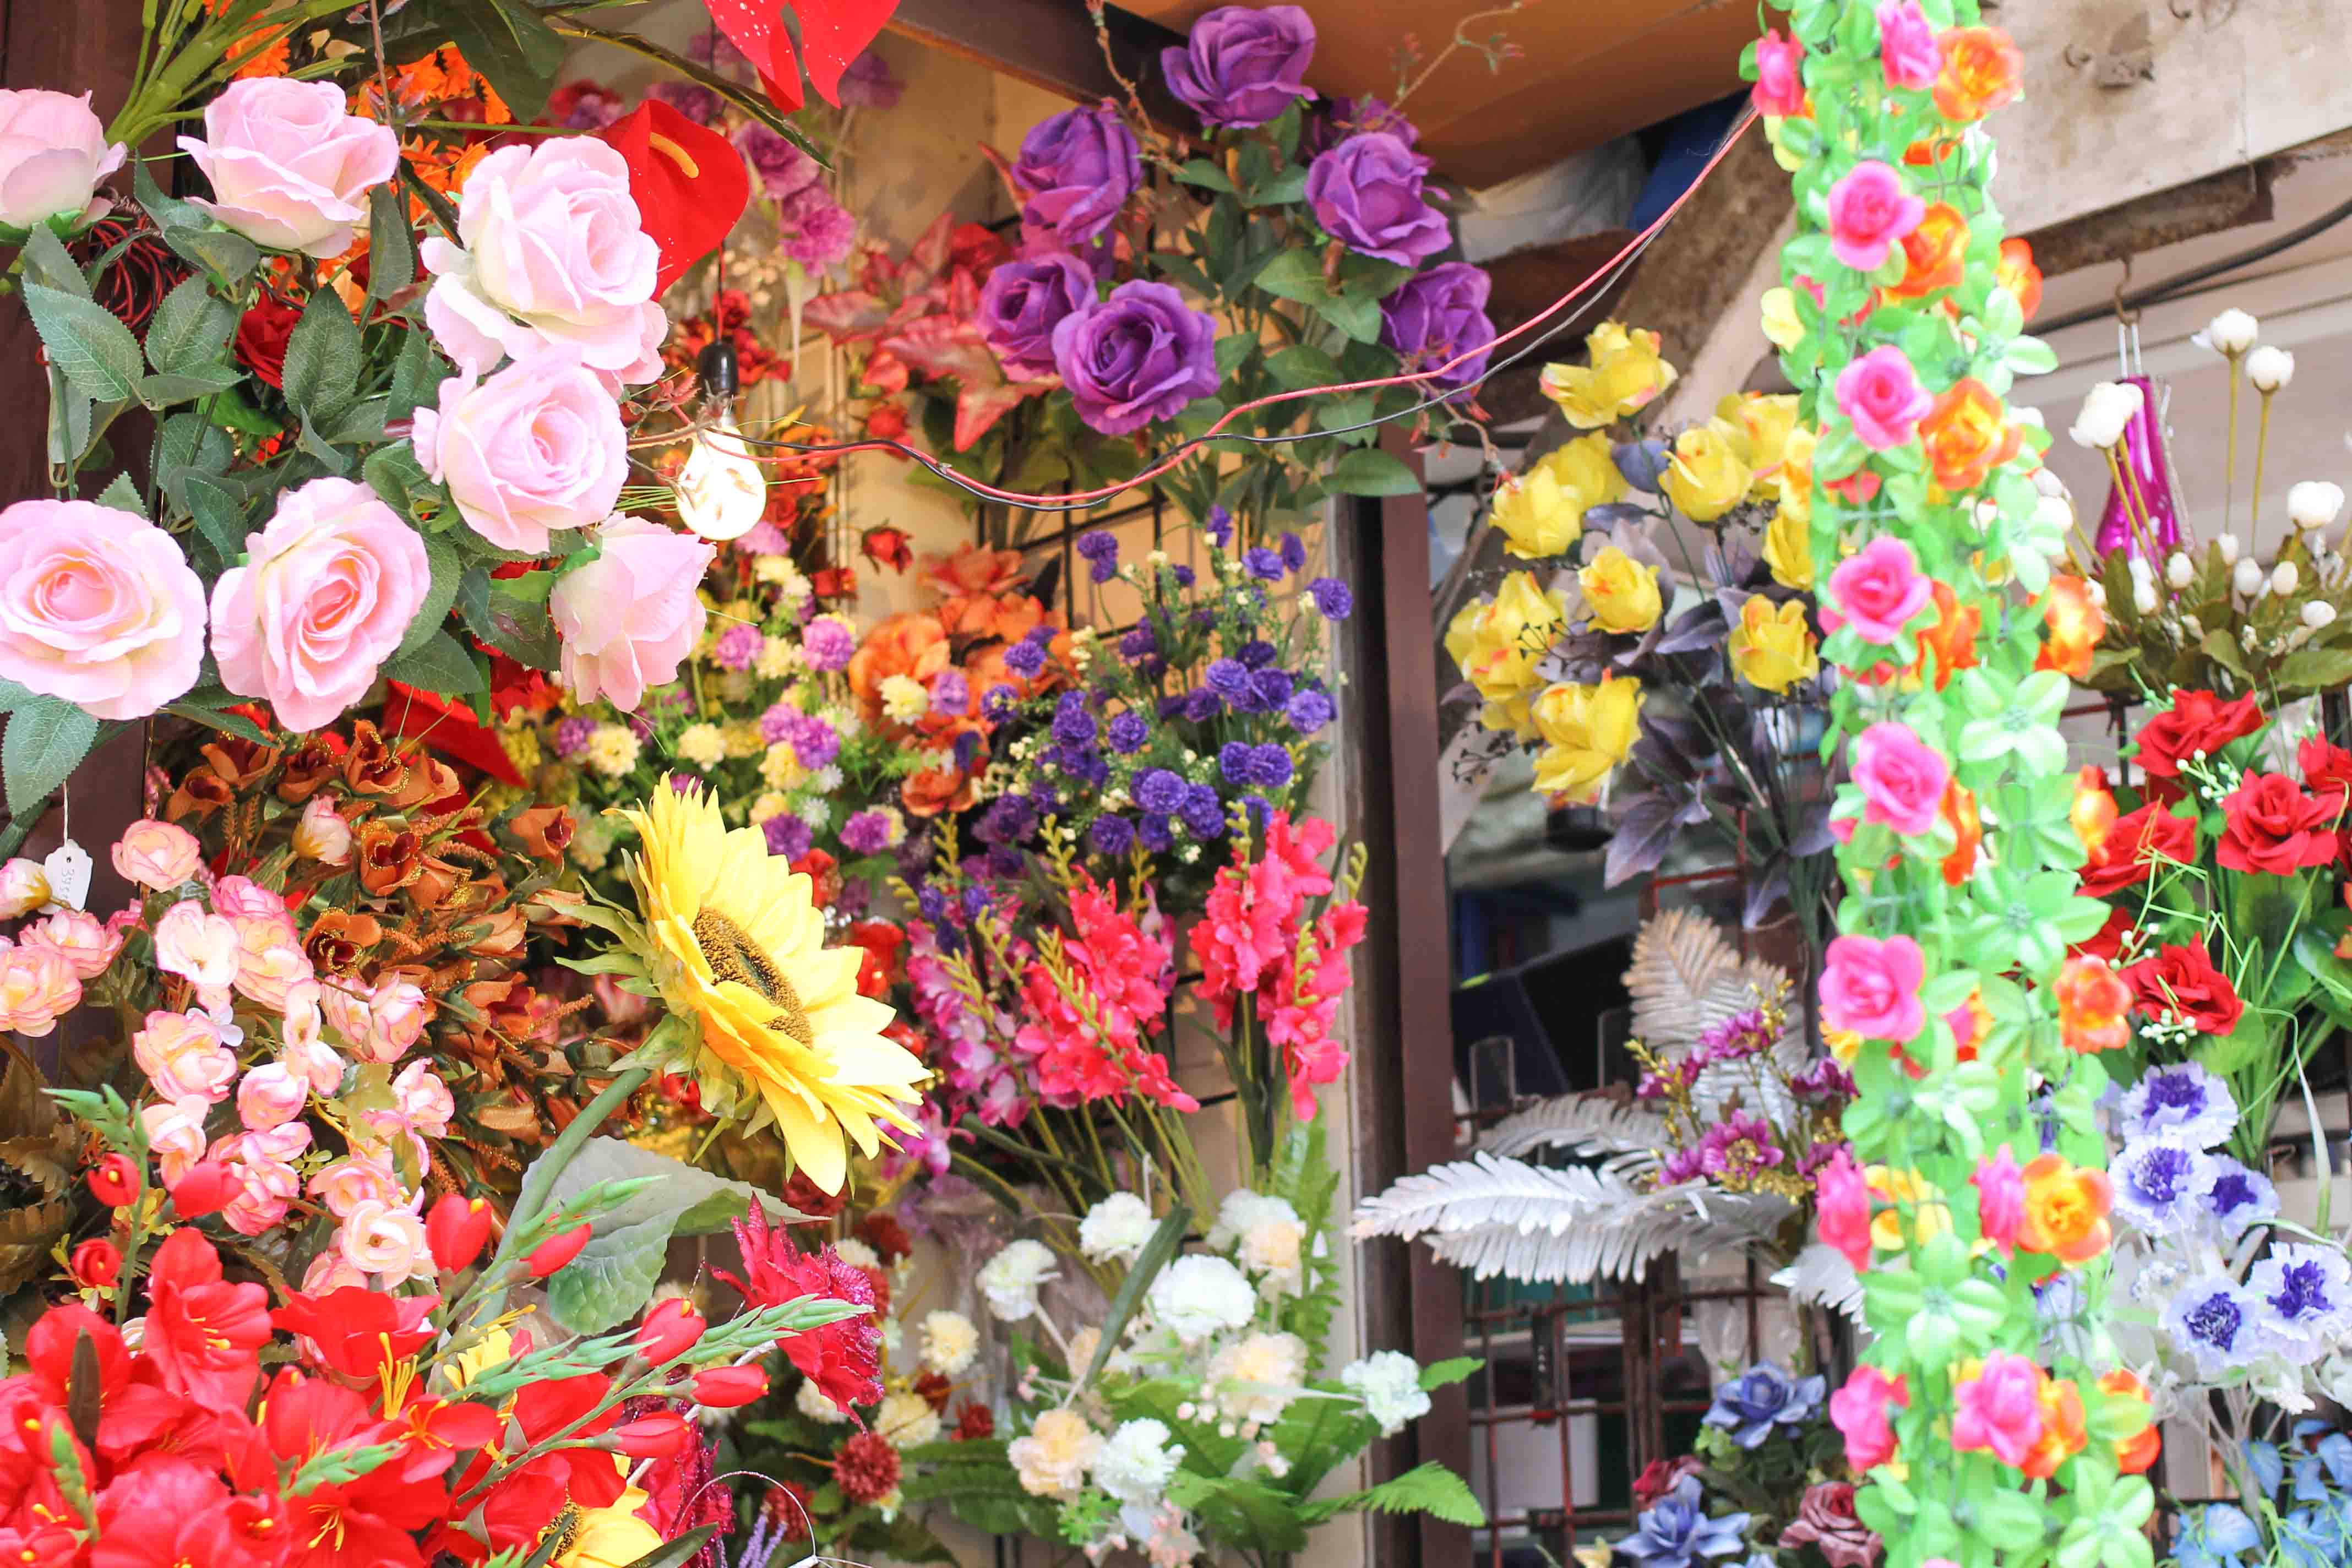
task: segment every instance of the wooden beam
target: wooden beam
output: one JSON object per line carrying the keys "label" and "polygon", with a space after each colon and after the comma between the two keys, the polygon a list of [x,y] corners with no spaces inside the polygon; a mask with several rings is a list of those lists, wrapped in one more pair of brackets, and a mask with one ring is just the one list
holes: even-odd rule
{"label": "wooden beam", "polygon": [[1181,34],[1113,6],[1102,9],[1110,58],[1108,61],[1090,9],[1079,0],[992,0],[982,5],[964,0],[900,0],[887,30],[982,64],[992,70],[1080,102],[1127,99],[1119,76],[1137,86],[1144,111],[1160,127],[1189,132],[1198,121],[1164,87],[1158,61],[1160,48],[1182,43]]}

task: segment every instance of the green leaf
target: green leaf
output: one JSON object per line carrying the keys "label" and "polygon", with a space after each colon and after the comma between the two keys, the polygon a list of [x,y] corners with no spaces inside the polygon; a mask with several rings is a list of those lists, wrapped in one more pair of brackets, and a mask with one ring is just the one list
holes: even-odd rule
{"label": "green leaf", "polygon": [[234,563],[244,552],[247,531],[244,504],[228,488],[214,479],[198,473],[186,473],[180,482],[188,508],[203,538],[218,552],[224,563]]}
{"label": "green leaf", "polygon": [[397,653],[402,655],[415,650],[442,627],[455,601],[465,569],[455,550],[441,539],[426,538],[424,542],[431,574],[427,591]]}
{"label": "green leaf", "polygon": [[394,361],[392,384],[385,416],[387,422],[408,418],[416,408],[436,400],[438,386],[445,376],[445,367],[435,352],[428,333],[411,329]]}
{"label": "green leaf", "polygon": [[1244,198],[1247,205],[1256,207],[1296,204],[1303,200],[1308,170],[1304,166],[1293,166],[1252,189]]}
{"label": "green leaf", "polygon": [[225,283],[242,279],[260,266],[261,253],[257,246],[241,235],[216,228],[171,226],[163,229],[163,238],[173,250]]}
{"label": "green leaf", "polygon": [[165,195],[154,180],[148,159],[142,157],[132,159],[134,197],[153,221],[159,231],[177,226],[200,230],[209,220],[208,216],[192,203]]}
{"label": "green leaf", "polygon": [[1129,1322],[1152,1281],[1180,1249],[1191,1217],[1189,1208],[1181,1202],[1174,1204],[1136,1258],[1115,1296],[1103,1323],[1096,1352],[1078,1384],[1080,1390],[1092,1385],[1124,1334]]}
{"label": "green leaf", "polygon": [[225,366],[212,366],[192,374],[159,374],[142,377],[135,389],[139,401],[150,410],[158,410],[227,392],[242,384],[242,374]]}
{"label": "green leaf", "polygon": [[160,374],[193,375],[214,365],[227,346],[238,322],[236,308],[212,292],[206,279],[193,275],[173,289],[158,306],[146,331],[145,349],[148,360]]}
{"label": "green leaf", "polygon": [[472,635],[532,668],[556,668],[561,658],[561,644],[544,604],[503,591],[503,584],[491,578],[487,568],[478,563],[466,572],[457,592],[457,605]]}
{"label": "green leaf", "polygon": [[1480,1358],[1464,1356],[1435,1363],[1423,1369],[1419,1384],[1423,1391],[1432,1391],[1463,1382],[1486,1364]]}
{"label": "green leaf", "polygon": [[145,365],[137,341],[118,318],[91,300],[31,281],[22,285],[26,304],[52,362],[76,387],[99,403],[131,401]]}
{"label": "green leaf", "polygon": [[2352,681],[2352,648],[2332,647],[2306,647],[2291,654],[2281,662],[2273,676],[2280,689],[2307,691],[2330,689]]}
{"label": "green leaf", "polygon": [[446,631],[438,627],[415,648],[399,654],[383,667],[384,676],[418,689],[444,695],[466,696],[484,689],[479,669],[463,647]]}
{"label": "green leaf", "polygon": [[1286,1491],[1254,1479],[1204,1476],[1181,1468],[1171,1479],[1165,1494],[1171,1501],[1203,1515],[1209,1538],[1257,1555],[1300,1551],[1306,1545],[1305,1521],[1297,1500]]}
{"label": "green leaf", "polygon": [[701,1526],[649,1552],[627,1564],[625,1568],[677,1568],[697,1556],[721,1527],[719,1523]]}
{"label": "green leaf", "polygon": [[26,277],[46,286],[86,300],[93,297],[90,283],[55,232],[43,224],[28,231],[22,252]]}
{"label": "green leaf", "polygon": [[569,48],[563,38],[532,8],[511,0],[445,0],[434,9],[468,64],[487,77],[520,121],[528,121],[541,115]]}
{"label": "green leaf", "polygon": [[1207,159],[1197,158],[1186,162],[1175,171],[1176,177],[1185,183],[1221,193],[1233,194],[1235,188],[1220,166]]}
{"label": "green leaf", "polygon": [[1487,1521],[1484,1510],[1464,1479],[1443,1464],[1433,1460],[1369,1489],[1336,1498],[1308,1501],[1298,1506],[1299,1522],[1311,1526],[1343,1512],[1369,1510],[1391,1513],[1423,1512],[1450,1523],[1482,1529]]}
{"label": "green leaf", "polygon": [[1255,335],[1244,332],[1236,332],[1221,337],[1215,342],[1213,353],[1220,380],[1230,379],[1240,365],[1246,361],[1257,346],[1258,341]]}
{"label": "green leaf", "polygon": [[270,743],[270,736],[244,715],[211,708],[184,703],[168,704],[163,711],[194,721],[254,742],[266,745]]}
{"label": "green leaf", "polygon": [[355,400],[364,363],[358,325],[334,289],[321,289],[315,291],[288,341],[282,376],[284,395],[289,407],[321,429]]}
{"label": "green leaf", "polygon": [[409,443],[404,442],[382,447],[370,454],[362,467],[362,478],[386,504],[405,517],[414,517],[412,500],[418,489],[430,488],[431,482]]}
{"label": "green leaf", "polygon": [[62,785],[97,742],[100,726],[98,719],[76,704],[56,697],[39,696],[15,708],[8,715],[4,741],[0,741],[0,773],[4,773],[6,805],[13,818],[26,819],[49,795]]}
{"label": "green leaf", "polygon": [[1328,492],[1375,497],[1419,493],[1423,486],[1407,465],[1391,454],[1372,447],[1347,452],[1335,462],[1322,481]]}
{"label": "green leaf", "polygon": [[1351,293],[1328,296],[1313,303],[1313,307],[1321,317],[1357,342],[1370,343],[1379,341],[1383,320],[1378,299]]}
{"label": "green leaf", "polygon": [[127,473],[117,473],[97,498],[98,504],[147,520],[148,514],[139,489]]}
{"label": "green leaf", "polygon": [[1259,288],[1278,297],[1312,304],[1333,298],[1333,289],[1325,277],[1319,253],[1306,249],[1287,249],[1276,252],[1252,280]]}
{"label": "green leaf", "polygon": [[406,205],[391,184],[376,186],[371,194],[368,301],[383,301],[411,286],[415,281],[417,258],[415,236],[411,227]]}
{"label": "green leaf", "polygon": [[1322,349],[1302,343],[1280,350],[1267,357],[1267,366],[1278,383],[1286,389],[1333,385],[1344,379],[1339,364]]}

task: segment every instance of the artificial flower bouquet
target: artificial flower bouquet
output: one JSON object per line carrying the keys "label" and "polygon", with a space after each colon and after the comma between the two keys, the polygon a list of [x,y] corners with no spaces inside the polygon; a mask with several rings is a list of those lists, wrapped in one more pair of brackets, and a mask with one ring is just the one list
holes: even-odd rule
{"label": "artificial flower bouquet", "polygon": [[2342,1561],[2352,1549],[2352,1437],[2324,1419],[2306,1418],[2296,1420],[2284,1442],[2255,1440],[2243,1443],[2231,1468],[2247,1480],[2236,1501],[2213,1502],[2183,1510],[2169,1561],[2181,1568],[2246,1568],[2249,1563],[2284,1563],[2297,1568],[2316,1568]]}
{"label": "artificial flower bouquet", "polygon": [[1087,1211],[1077,1227],[1076,1256],[1101,1270],[1112,1300],[1103,1323],[1065,1328],[1039,1292],[1067,1261],[1034,1238],[1007,1241],[977,1277],[991,1313],[1013,1331],[1015,1376],[1008,1437],[939,1445],[924,1454],[938,1467],[911,1496],[940,1500],[984,1531],[1028,1532],[1100,1552],[1128,1547],[1169,1568],[1218,1549],[1271,1561],[1303,1549],[1316,1524],[1359,1509],[1427,1511],[1459,1524],[1483,1524],[1483,1512],[1459,1476],[1431,1463],[1364,1490],[1316,1499],[1322,1481],[1381,1436],[1392,1435],[1430,1409],[1430,1392],[1463,1379],[1476,1363],[1465,1358],[1423,1369],[1399,1352],[1379,1352],[1328,1373],[1328,1342],[1337,1298],[1326,1227],[1336,1175],[1324,1161],[1318,1131],[1291,1132],[1269,1184],[1225,1195],[1198,1252],[1181,1250],[1192,1213],[1179,1202],[1163,1218],[1136,1192],[1113,1193]]}

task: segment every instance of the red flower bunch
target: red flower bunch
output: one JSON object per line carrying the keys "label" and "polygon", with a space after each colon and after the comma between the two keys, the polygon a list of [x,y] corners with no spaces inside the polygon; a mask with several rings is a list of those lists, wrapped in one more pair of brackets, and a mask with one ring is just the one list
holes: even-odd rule
{"label": "red flower bunch", "polygon": [[816,1252],[803,1252],[786,1231],[770,1226],[761,1206],[754,1204],[746,1218],[732,1226],[746,1266],[742,1278],[714,1268],[714,1275],[734,1287],[753,1307],[768,1307],[807,1297],[845,1301],[870,1310],[786,1339],[782,1346],[793,1364],[852,1419],[858,1419],[854,1405],[877,1404],[884,1395],[879,1373],[880,1326],[873,1309],[877,1301],[872,1279],[828,1247]]}
{"label": "red flower bunch", "polygon": [[1199,1103],[1174,1084],[1162,1054],[1144,1049],[1144,1041],[1162,1031],[1174,983],[1171,949],[1137,919],[1124,913],[1089,877],[1083,877],[1069,894],[1073,931],[1054,952],[1030,960],[1024,972],[1023,990],[1033,1016],[1015,1035],[1014,1047],[1034,1062],[1040,1095],[1050,1104],[1064,1107],[1107,1099],[1122,1102],[1129,1091],[1189,1114]]}
{"label": "red flower bunch", "polygon": [[2156,1016],[2177,1013],[2200,1033],[2213,1036],[2227,1035],[2236,1026],[2244,1006],[2229,978],[2214,966],[2201,940],[2184,944],[2166,944],[2154,955],[2129,965],[2122,973],[2143,1011]]}

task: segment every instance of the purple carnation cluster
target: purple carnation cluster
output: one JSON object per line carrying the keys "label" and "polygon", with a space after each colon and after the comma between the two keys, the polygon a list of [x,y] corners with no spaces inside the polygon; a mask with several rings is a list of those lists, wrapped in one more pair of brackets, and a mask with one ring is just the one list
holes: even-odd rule
{"label": "purple carnation cluster", "polygon": [[845,847],[860,856],[877,855],[889,848],[893,824],[886,813],[877,808],[855,813],[841,826],[840,841]]}
{"label": "purple carnation cluster", "polygon": [[822,672],[832,672],[845,668],[856,647],[856,636],[849,624],[837,616],[824,616],[812,621],[803,633],[803,655],[810,668]]}
{"label": "purple carnation cluster", "polygon": [[743,623],[737,623],[727,627],[716,639],[712,652],[712,660],[723,668],[734,671],[749,670],[757,665],[766,639],[758,626]]}

